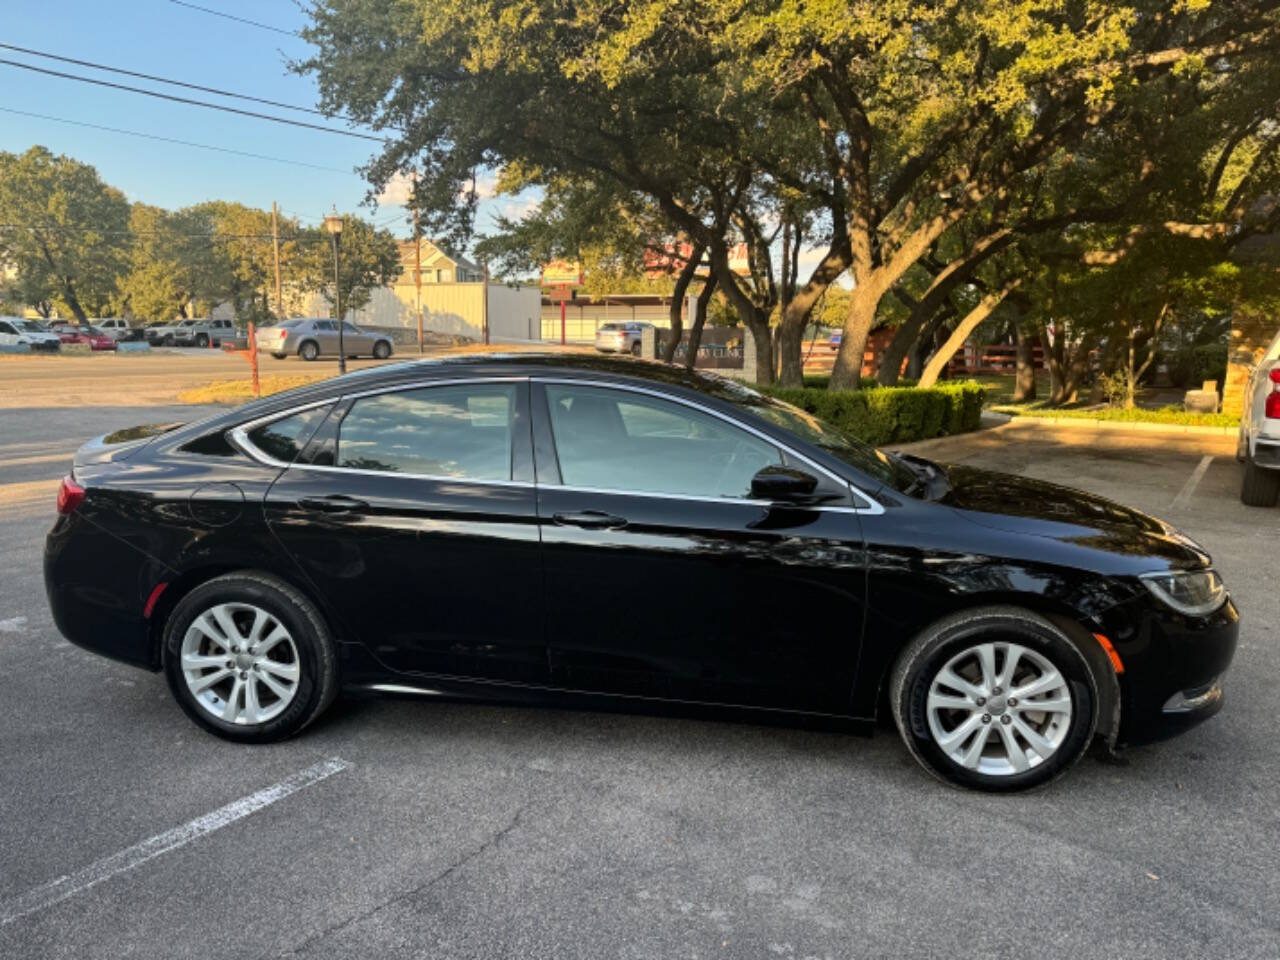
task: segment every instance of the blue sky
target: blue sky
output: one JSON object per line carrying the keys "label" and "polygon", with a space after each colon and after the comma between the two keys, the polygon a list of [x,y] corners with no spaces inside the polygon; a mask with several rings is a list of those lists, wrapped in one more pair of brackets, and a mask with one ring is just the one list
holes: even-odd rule
{"label": "blue sky", "polygon": [[[94,165],[105,181],[123,190],[130,199],[173,209],[210,199],[232,200],[267,209],[274,199],[286,213],[315,224],[334,204],[407,236],[403,207],[388,202],[374,210],[362,205],[369,185],[352,169],[368,160],[378,144],[167,101],[30,72],[0,63],[0,107],[246,151],[337,169],[319,170],[154,141],[0,111],[0,151],[23,151],[36,143]],[[317,105],[316,83],[287,72],[285,59],[304,56],[310,48],[302,40],[202,12],[167,0],[4,0],[0,42],[309,107]],[[3,58],[308,121],[344,126],[341,122],[169,87],[0,49]],[[292,0],[191,0],[198,5],[292,31],[302,27],[305,17]],[[519,209],[521,200],[502,198],[483,201],[479,227],[487,227],[492,211]]]}

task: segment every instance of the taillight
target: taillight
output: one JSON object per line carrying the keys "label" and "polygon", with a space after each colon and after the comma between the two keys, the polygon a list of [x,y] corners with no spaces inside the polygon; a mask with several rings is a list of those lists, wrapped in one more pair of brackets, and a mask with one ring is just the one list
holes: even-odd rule
{"label": "taillight", "polygon": [[1280,366],[1276,366],[1269,371],[1269,378],[1272,383],[1280,386]]}
{"label": "taillight", "polygon": [[1269,419],[1280,419],[1280,391],[1275,391],[1268,395],[1265,402],[1265,416]]}
{"label": "taillight", "polygon": [[57,512],[64,515],[74,512],[84,500],[86,493],[85,488],[77,484],[71,477],[67,476],[62,479],[57,496]]}

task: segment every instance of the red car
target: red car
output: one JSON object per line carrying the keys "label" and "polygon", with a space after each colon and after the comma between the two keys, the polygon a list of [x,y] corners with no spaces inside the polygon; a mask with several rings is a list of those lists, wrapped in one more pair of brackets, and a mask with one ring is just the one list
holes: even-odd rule
{"label": "red car", "polygon": [[102,330],[91,325],[86,324],[77,326],[69,323],[60,323],[51,325],[50,330],[58,335],[63,344],[71,343],[88,344],[93,351],[117,349],[116,341]]}

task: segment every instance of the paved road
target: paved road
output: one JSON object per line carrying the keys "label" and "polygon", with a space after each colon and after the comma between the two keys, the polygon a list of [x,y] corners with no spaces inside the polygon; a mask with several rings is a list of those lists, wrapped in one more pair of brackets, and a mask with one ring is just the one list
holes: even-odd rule
{"label": "paved road", "polygon": [[[235,747],[200,733],[172,703],[161,678],[102,661],[65,644],[52,629],[42,592],[38,558],[52,505],[46,500],[5,508],[0,536],[0,813],[0,958],[226,957],[631,958],[925,956],[1276,957],[1279,942],[1280,724],[1276,717],[1280,600],[1273,576],[1280,511],[1247,510],[1237,502],[1238,466],[1220,451],[1189,494],[1187,484],[1206,452],[1198,443],[1117,447],[1078,435],[1076,446],[1005,430],[945,443],[945,456],[1076,483],[1164,513],[1213,550],[1246,616],[1225,712],[1178,741],[1130,752],[1123,766],[1088,758],[1058,785],[1033,795],[999,798],[948,790],[917,769],[891,734],[865,740],[837,733],[678,719],[404,701],[344,703],[298,741],[264,748]],[[24,442],[45,451],[159,411],[51,412],[40,428],[17,434],[11,417],[0,418],[0,487],[60,475],[58,462],[13,463]]]}
{"label": "paved road", "polygon": [[[178,392],[221,380],[248,379],[250,366],[242,356],[214,349],[176,348],[140,353],[38,356],[0,355],[0,409],[31,408],[82,408],[90,406],[127,406],[176,403]],[[324,377],[337,374],[337,359],[321,358],[310,364],[291,357],[280,361],[265,355],[260,358],[261,375],[279,374]],[[381,362],[366,359],[347,361],[350,369]]]}

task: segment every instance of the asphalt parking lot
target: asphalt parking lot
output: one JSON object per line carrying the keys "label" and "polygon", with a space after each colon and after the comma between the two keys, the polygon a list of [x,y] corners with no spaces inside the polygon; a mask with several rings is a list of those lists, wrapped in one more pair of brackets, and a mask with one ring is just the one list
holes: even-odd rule
{"label": "asphalt parking lot", "polygon": [[468,957],[625,958],[943,956],[1275,958],[1280,952],[1280,729],[1274,679],[1280,672],[1280,596],[1274,575],[1280,512],[1243,508],[1231,440],[1008,428],[931,443],[926,454],[1074,484],[1163,515],[1209,547],[1244,613],[1243,631],[1222,714],[1178,740],[1127,752],[1120,764],[1092,755],[1049,790],[1009,798],[948,790],[919,769],[889,730],[869,740],[832,732],[700,720],[407,701],[343,702],[300,739],[271,747],[241,748],[203,734],[180,714],[161,678],[102,660],[68,645],[54,631],[43,595],[40,555],[57,479],[78,442],[121,425],[200,413],[192,408],[118,406],[0,411],[0,897],[0,957]]}

